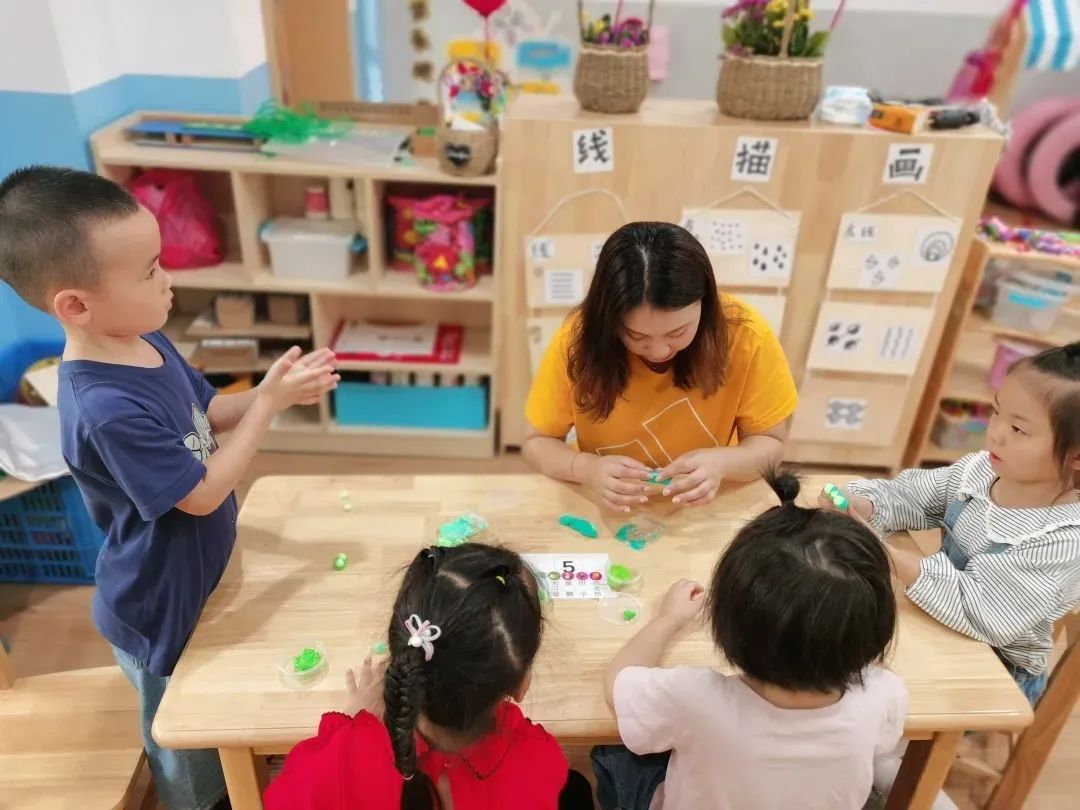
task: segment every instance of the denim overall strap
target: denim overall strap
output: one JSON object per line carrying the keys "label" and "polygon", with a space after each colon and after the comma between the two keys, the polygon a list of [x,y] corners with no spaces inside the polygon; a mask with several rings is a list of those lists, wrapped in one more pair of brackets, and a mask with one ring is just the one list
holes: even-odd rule
{"label": "denim overall strap", "polygon": [[944,518],[944,526],[942,536],[942,547],[951,563],[957,570],[964,570],[969,560],[969,556],[964,551],[955,533],[955,529],[961,514],[971,501],[958,498],[950,502],[946,510]]}

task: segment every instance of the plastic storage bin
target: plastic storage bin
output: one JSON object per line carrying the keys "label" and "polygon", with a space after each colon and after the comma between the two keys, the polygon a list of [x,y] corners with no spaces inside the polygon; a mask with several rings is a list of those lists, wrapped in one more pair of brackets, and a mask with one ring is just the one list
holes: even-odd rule
{"label": "plastic storage bin", "polygon": [[32,583],[93,583],[97,557],[104,541],[104,535],[91,519],[74,481],[65,477],[45,483],[24,494],[0,503],[0,581]]}
{"label": "plastic storage bin", "polygon": [[1017,341],[1001,340],[997,342],[992,366],[988,376],[988,384],[991,390],[996,391],[1001,387],[1009,367],[1017,361],[1035,354],[1041,351],[1042,347],[1036,345]]}
{"label": "plastic storage bin", "polygon": [[421,387],[342,381],[335,392],[336,421],[342,425],[382,427],[475,430],[485,429],[487,422],[487,396],[485,386],[437,387]]}
{"label": "plastic storage bin", "polygon": [[931,440],[939,447],[944,449],[967,450],[975,451],[983,449],[985,442],[985,435],[988,425],[990,412],[988,407],[981,404],[945,402],[939,412],[931,433]]}
{"label": "plastic storage bin", "polygon": [[999,279],[997,297],[991,317],[995,323],[1015,329],[1039,333],[1052,330],[1063,307],[1073,295],[1080,293],[1080,288],[1066,281],[1034,273],[1018,271]]}
{"label": "plastic storage bin", "polygon": [[293,218],[278,218],[265,223],[260,232],[261,239],[269,246],[273,274],[283,277],[331,281],[339,281],[347,278],[353,266],[353,256],[364,250],[366,243],[362,237],[357,235],[355,223],[336,221],[321,221]]}

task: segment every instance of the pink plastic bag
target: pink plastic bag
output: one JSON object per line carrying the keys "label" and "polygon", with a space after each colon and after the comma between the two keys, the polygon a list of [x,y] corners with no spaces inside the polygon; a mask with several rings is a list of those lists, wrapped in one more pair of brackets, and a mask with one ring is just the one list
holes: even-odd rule
{"label": "pink plastic bag", "polygon": [[219,264],[223,257],[223,247],[213,207],[197,188],[194,173],[167,169],[151,169],[140,174],[130,183],[130,190],[137,200],[153,214],[158,222],[161,234],[161,265],[169,269],[193,268]]}

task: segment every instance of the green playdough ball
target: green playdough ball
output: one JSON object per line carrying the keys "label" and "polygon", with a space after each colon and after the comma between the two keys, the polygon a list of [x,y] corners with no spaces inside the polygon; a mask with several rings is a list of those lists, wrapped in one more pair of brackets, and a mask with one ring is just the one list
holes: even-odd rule
{"label": "green playdough ball", "polygon": [[301,653],[294,658],[293,663],[294,671],[298,673],[307,672],[318,667],[322,660],[322,657],[318,650],[311,648],[304,648]]}
{"label": "green playdough ball", "polygon": [[608,580],[610,585],[617,588],[627,585],[633,578],[633,572],[628,566],[620,564],[611,564],[608,569]]}
{"label": "green playdough ball", "polygon": [[625,621],[630,622],[637,618],[637,614],[634,610],[623,610],[622,616]]}
{"label": "green playdough ball", "polygon": [[346,555],[340,555],[334,559],[333,564],[333,568],[338,571],[344,570],[348,563],[348,559]]}
{"label": "green playdough ball", "polygon": [[376,655],[385,655],[388,651],[388,645],[384,642],[376,642],[373,646],[373,653]]}

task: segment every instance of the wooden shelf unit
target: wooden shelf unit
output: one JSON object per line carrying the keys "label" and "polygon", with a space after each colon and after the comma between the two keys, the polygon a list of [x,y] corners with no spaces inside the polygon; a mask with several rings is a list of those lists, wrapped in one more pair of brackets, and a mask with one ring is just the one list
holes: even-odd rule
{"label": "wooden shelf unit", "polygon": [[[975,237],[945,335],[940,343],[905,458],[907,465],[952,463],[969,451],[940,448],[929,438],[942,399],[952,399],[987,404],[993,402],[994,394],[988,380],[998,339],[1011,339],[1048,347],[1058,346],[1077,339],[1078,334],[1074,327],[1063,325],[1062,319],[1074,324],[1080,321],[1080,302],[1071,301],[1070,314],[1063,314],[1053,330],[1043,333],[1030,332],[996,324],[984,313],[972,308],[987,267],[991,261],[1022,264],[1032,272],[1053,273],[1063,271],[1072,275],[1075,283],[1080,283],[1080,259],[1018,250],[1013,246]],[[989,203],[984,210],[984,216],[996,216],[1010,225],[1052,230],[1057,226],[1026,213],[1014,211],[998,204]]]}
{"label": "wooden shelf unit", "polygon": [[[340,426],[335,422],[329,401],[280,414],[267,433],[263,449],[283,451],[489,458],[495,451],[501,318],[497,315],[499,250],[497,226],[493,248],[493,275],[482,277],[475,288],[459,292],[435,292],[420,286],[414,274],[390,268],[385,198],[388,187],[489,189],[494,193],[496,226],[502,217],[499,173],[477,178],[452,177],[441,172],[433,159],[417,159],[411,166],[371,167],[315,163],[254,153],[138,145],[125,138],[124,129],[149,113],[137,112],[116,121],[90,136],[90,143],[98,173],[125,184],[141,169],[155,167],[195,171],[199,188],[215,207],[224,227],[226,261],[217,266],[169,272],[179,305],[164,330],[190,360],[202,337],[254,337],[277,341],[302,341],[327,346],[341,318],[368,318],[388,321],[460,323],[466,327],[464,348],[458,365],[342,361],[342,372],[409,371],[483,376],[489,383],[487,426],[484,430],[435,430]],[[368,238],[367,251],[353,275],[338,281],[278,277],[271,272],[269,253],[258,237],[259,225],[274,216],[302,216],[304,187],[312,182],[325,183],[349,182],[357,230]],[[258,321],[253,328],[231,330],[191,325],[222,291],[294,295],[307,299],[310,322],[296,327]],[[266,371],[275,356],[264,351],[254,363],[202,367],[205,374],[258,374]],[[219,116],[198,116],[199,120],[226,119]]]}

